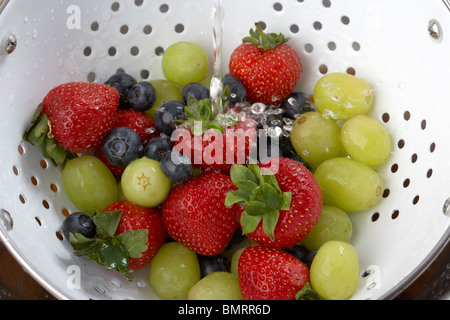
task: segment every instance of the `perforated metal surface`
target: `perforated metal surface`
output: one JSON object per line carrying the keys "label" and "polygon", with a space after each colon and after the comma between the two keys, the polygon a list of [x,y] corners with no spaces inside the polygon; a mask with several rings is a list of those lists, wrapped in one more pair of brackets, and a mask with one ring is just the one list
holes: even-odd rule
{"label": "perforated metal surface", "polygon": [[[362,275],[355,299],[374,299],[391,297],[421,273],[449,240],[450,215],[445,204],[450,195],[449,158],[450,133],[448,129],[449,109],[447,95],[450,72],[448,54],[450,47],[446,31],[450,29],[450,13],[445,1],[388,1],[316,0],[242,1],[226,0],[225,5],[223,60],[223,73],[227,68],[228,57],[255,22],[261,22],[271,32],[282,32],[291,38],[290,43],[301,55],[304,71],[296,89],[311,93],[317,80],[324,74],[337,71],[350,73],[366,79],[375,91],[376,100],[372,115],[383,123],[391,135],[394,147],[390,161],[378,169],[387,183],[383,201],[372,210],[351,215],[355,227],[353,243],[359,254]],[[139,270],[136,281],[127,282],[117,273],[104,271],[101,267],[74,256],[58,232],[64,216],[75,209],[62,190],[59,171],[43,158],[39,150],[20,140],[37,104],[52,87],[63,82],[80,81],[102,82],[119,69],[128,72],[140,80],[163,79],[160,63],[163,50],[176,41],[185,40],[199,43],[212,55],[212,2],[207,0],[185,1],[178,0],[94,1],[54,1],[36,2],[13,0],[0,13],[0,96],[3,121],[0,142],[4,154],[0,159],[2,171],[0,187],[0,235],[2,240],[34,277],[59,298],[82,299],[110,299],[156,298],[148,284],[148,269]],[[71,285],[71,276],[78,268],[81,272],[80,290]],[[5,50],[10,35],[16,36],[17,46],[9,55]],[[400,13],[408,7],[408,15],[400,17]]]}

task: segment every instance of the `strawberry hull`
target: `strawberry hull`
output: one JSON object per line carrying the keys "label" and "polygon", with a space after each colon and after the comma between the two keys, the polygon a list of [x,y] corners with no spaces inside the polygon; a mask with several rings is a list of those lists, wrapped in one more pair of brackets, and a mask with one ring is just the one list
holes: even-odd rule
{"label": "strawberry hull", "polygon": [[[296,161],[284,158],[276,158],[265,162],[259,165],[260,168],[266,168],[273,172],[282,193],[291,193],[291,201],[289,210],[279,210],[279,216],[273,231],[274,239],[271,239],[265,231],[263,226],[264,220],[260,222],[254,231],[246,234],[252,240],[257,243],[268,247],[277,248],[291,248],[306,237],[317,223],[321,214],[323,198],[321,190],[316,180],[310,171]],[[239,218],[242,223],[241,216],[245,210],[245,206],[239,205]]]}

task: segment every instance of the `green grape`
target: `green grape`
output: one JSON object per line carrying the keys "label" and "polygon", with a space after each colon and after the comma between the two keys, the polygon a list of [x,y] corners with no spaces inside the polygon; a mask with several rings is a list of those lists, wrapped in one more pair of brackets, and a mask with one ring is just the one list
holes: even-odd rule
{"label": "green grape", "polygon": [[183,300],[187,299],[189,290],[200,280],[200,268],[197,256],[194,252],[182,245],[176,242],[170,242],[165,244],[160,248],[150,264],[150,282],[153,290],[161,299],[170,300]]}
{"label": "green grape", "polygon": [[156,91],[156,100],[151,109],[145,112],[153,117],[158,109],[164,102],[171,101],[183,101],[182,94],[180,88],[173,83],[167,80],[163,79],[155,80],[150,81],[150,83]]}
{"label": "green grape", "polygon": [[188,296],[188,300],[242,300],[238,277],[232,273],[220,271],[218,272],[213,272],[207,275],[193,286],[189,291]]}
{"label": "green grape", "polygon": [[233,254],[231,258],[230,272],[235,275],[238,276],[238,265],[240,256],[247,246],[244,246],[244,247],[237,249]]}
{"label": "green grape", "polygon": [[190,42],[182,41],[173,44],[166,49],[161,61],[163,73],[167,80],[180,86],[184,86],[191,82],[199,82],[204,78],[209,67],[209,60],[206,52],[200,45]]}
{"label": "green grape", "polygon": [[321,245],[328,241],[335,240],[346,242],[350,242],[352,235],[352,222],[347,214],[342,210],[336,207],[324,205],[322,209],[321,215],[316,225],[306,238],[302,240],[299,244],[305,247],[310,251],[319,249]]}
{"label": "green grape", "polygon": [[341,141],[346,151],[347,151],[351,158],[365,163],[373,167],[382,165],[389,159],[391,151],[391,140],[389,134],[379,121],[367,115],[357,115],[346,121],[342,127],[341,134]]}
{"label": "green grape", "polygon": [[345,156],[347,155],[340,139],[340,128],[334,120],[326,118],[319,112],[306,112],[296,119],[292,127],[290,134],[291,143],[296,151],[304,161],[312,167],[316,167],[324,161],[332,158]]}
{"label": "green grape", "polygon": [[343,300],[351,298],[356,290],[358,284],[360,271],[357,252],[351,244],[340,241],[328,241],[319,248],[312,262],[310,270],[310,280],[312,288],[324,299],[331,300]]}
{"label": "green grape", "polygon": [[79,210],[93,216],[97,212],[99,212],[118,199],[118,194],[117,183],[115,178],[107,166],[99,159],[90,155],[85,155],[69,160],[61,173],[63,187],[68,197]]}
{"label": "green grape", "polygon": [[384,183],[380,174],[366,164],[349,158],[334,158],[323,162],[315,171],[314,175],[322,191],[324,204],[335,206],[347,212],[354,212],[369,209],[378,203],[382,197],[384,187]]}
{"label": "green grape", "polygon": [[171,187],[171,182],[162,171],[158,161],[144,157],[134,161],[127,166],[122,175],[121,180],[122,191],[126,199],[144,207],[155,207],[162,203],[167,197]]}
{"label": "green grape", "polygon": [[373,104],[373,96],[372,91],[368,83],[363,79],[344,73],[331,73],[322,77],[315,86],[313,95],[315,104],[318,110],[326,116],[338,120],[345,120],[355,115],[367,113],[371,108]]}

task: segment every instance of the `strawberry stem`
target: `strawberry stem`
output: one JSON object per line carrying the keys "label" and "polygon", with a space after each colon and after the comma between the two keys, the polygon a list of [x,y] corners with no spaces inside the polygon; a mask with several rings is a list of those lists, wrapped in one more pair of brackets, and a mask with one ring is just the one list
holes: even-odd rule
{"label": "strawberry stem", "polygon": [[255,22],[256,30],[250,29],[250,36],[245,37],[243,40],[244,43],[250,43],[255,45],[259,48],[263,50],[267,50],[272,49],[281,44],[288,42],[289,38],[285,37],[282,33],[277,34],[273,33],[266,33],[262,30],[261,26]]}

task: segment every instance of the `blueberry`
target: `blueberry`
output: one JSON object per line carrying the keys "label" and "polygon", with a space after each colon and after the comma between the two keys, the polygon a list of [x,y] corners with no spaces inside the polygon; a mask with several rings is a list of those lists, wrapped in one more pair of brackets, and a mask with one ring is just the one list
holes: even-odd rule
{"label": "blueberry", "polygon": [[126,95],[127,97],[128,108],[140,112],[144,112],[148,110],[152,107],[156,100],[156,92],[153,86],[147,81],[143,81],[135,84],[129,88]]}
{"label": "blueberry", "polygon": [[224,255],[220,254],[213,256],[206,256],[198,254],[197,255],[200,267],[201,275],[202,278],[209,274],[213,272],[223,271],[226,272],[230,272],[231,267],[231,263],[230,262]]}
{"label": "blueberry", "polygon": [[63,222],[61,231],[65,239],[69,240],[70,233],[79,233],[87,238],[91,238],[95,237],[96,233],[96,227],[94,223],[92,218],[88,215],[84,213],[80,212],[76,212],[69,215]]}
{"label": "blueberry", "polygon": [[105,83],[105,84],[117,89],[120,95],[119,108],[122,109],[128,109],[127,93],[130,88],[137,83],[136,79],[130,75],[126,73],[121,72],[117,72],[117,73],[112,75]]}
{"label": "blueberry", "polygon": [[140,136],[133,130],[127,127],[116,127],[107,134],[102,145],[102,150],[110,163],[115,166],[122,167],[126,167],[131,162],[139,158],[143,155],[144,148]]}
{"label": "blueberry", "polygon": [[235,105],[240,102],[244,101],[246,99],[247,95],[245,88],[241,81],[237,78],[230,74],[226,74],[223,80],[224,90],[228,85],[229,89],[229,93],[228,98],[231,105]]}
{"label": "blueberry", "polygon": [[210,92],[208,88],[202,84],[196,82],[192,82],[188,84],[183,88],[182,93],[183,100],[187,103],[189,97],[192,97],[198,100],[207,99],[205,98],[210,98]]}
{"label": "blueberry", "polygon": [[168,101],[163,104],[158,110],[155,114],[155,124],[159,131],[165,134],[170,136],[177,127],[177,120],[184,120],[188,117],[185,112],[185,103],[178,101]]}
{"label": "blueberry", "polygon": [[307,168],[309,170],[311,170],[310,166],[307,164],[295,150],[292,145],[290,138],[282,136],[279,140],[280,154],[280,156],[293,160],[301,164]]}
{"label": "blueberry", "polygon": [[293,92],[281,103],[280,107],[284,110],[283,116],[294,120],[298,114],[302,114],[306,112],[312,111],[311,103],[308,95],[302,92]]}
{"label": "blueberry", "polygon": [[311,265],[318,251],[317,249],[312,251],[304,258],[303,262],[310,270],[311,266]]}
{"label": "blueberry", "polygon": [[306,258],[310,252],[308,249],[300,245],[295,245],[294,247],[290,248],[283,248],[283,252],[284,251],[292,255],[302,262],[306,262]]}
{"label": "blueberry", "polygon": [[172,150],[171,152],[167,153],[161,161],[161,169],[166,176],[173,182],[178,185],[181,185],[186,183],[192,178],[193,174],[193,167],[190,160],[185,156],[176,151]]}
{"label": "blueberry", "polygon": [[242,229],[239,227],[234,234],[232,238],[228,244],[225,250],[227,250],[231,249],[233,245],[241,243],[241,242],[248,237],[242,233]]}
{"label": "blueberry", "polygon": [[152,139],[151,139],[145,148],[144,153],[145,156],[149,158],[157,161],[161,161],[165,156],[167,154],[172,150],[173,145],[170,139],[165,137],[156,137]]}

